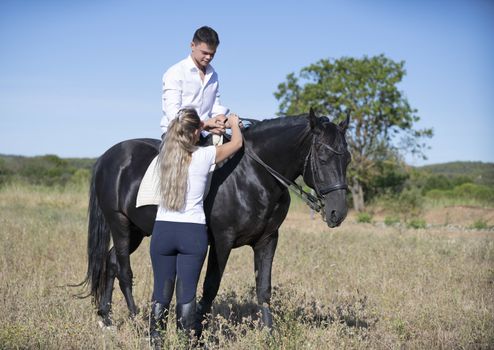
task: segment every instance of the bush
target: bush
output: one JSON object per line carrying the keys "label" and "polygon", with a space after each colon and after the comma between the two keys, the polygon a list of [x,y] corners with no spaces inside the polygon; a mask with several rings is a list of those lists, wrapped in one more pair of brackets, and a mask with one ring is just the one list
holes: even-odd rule
{"label": "bush", "polygon": [[52,186],[57,185],[65,185],[76,170],[75,168],[69,166],[66,161],[55,155],[46,155],[39,157],[34,157],[28,160],[20,170],[17,175],[25,179],[31,184]]}
{"label": "bush", "polygon": [[3,184],[7,183],[10,179],[13,173],[12,170],[10,170],[3,159],[0,159],[0,186]]}
{"label": "bush", "polygon": [[488,228],[487,221],[483,219],[477,219],[470,227],[470,228],[478,230],[483,230]]}
{"label": "bush", "polygon": [[372,218],[373,218],[371,214],[366,212],[359,212],[357,216],[357,222],[360,223],[372,223]]}
{"label": "bush", "polygon": [[425,220],[424,219],[416,218],[411,218],[407,223],[407,228],[420,229],[426,228],[427,225]]}
{"label": "bush", "polygon": [[426,193],[427,198],[434,200],[448,199],[449,200],[463,200],[472,202],[479,202],[484,204],[493,205],[494,203],[494,188],[488,186],[471,183],[464,183],[457,186],[452,189],[447,190],[443,190],[435,189],[430,191]]}
{"label": "bush", "polygon": [[90,168],[92,161],[91,159],[74,159],[68,160],[60,158],[55,155],[47,155],[43,156],[30,157],[12,156],[0,156],[0,185],[11,182],[15,182],[46,186],[64,186],[75,183],[80,184],[87,183],[90,175]]}
{"label": "bush", "polygon": [[419,216],[422,212],[424,199],[420,192],[417,188],[414,188],[403,191],[399,196],[396,204],[394,210],[397,214],[401,214],[405,219],[405,220],[410,217],[415,217]]}
{"label": "bush", "polygon": [[371,200],[388,193],[398,193],[402,191],[409,176],[403,163],[397,159],[392,157],[382,160],[376,161],[375,167],[376,167],[377,174],[371,178],[369,182],[364,187],[365,196],[367,201]]}
{"label": "bush", "polygon": [[394,216],[386,216],[384,220],[384,224],[387,226],[393,226],[400,223],[400,219],[398,217]]}
{"label": "bush", "polygon": [[427,177],[423,186],[423,192],[424,194],[432,190],[448,190],[453,188],[454,187],[450,179],[443,175],[431,175]]}
{"label": "bush", "polygon": [[76,170],[70,179],[70,183],[74,184],[79,186],[88,187],[90,182],[91,172],[90,170],[81,168]]}
{"label": "bush", "polygon": [[453,190],[454,195],[461,197],[468,198],[466,197],[474,198],[481,201],[487,202],[494,203],[494,189],[487,186],[470,183],[466,183],[459,186],[456,186]]}

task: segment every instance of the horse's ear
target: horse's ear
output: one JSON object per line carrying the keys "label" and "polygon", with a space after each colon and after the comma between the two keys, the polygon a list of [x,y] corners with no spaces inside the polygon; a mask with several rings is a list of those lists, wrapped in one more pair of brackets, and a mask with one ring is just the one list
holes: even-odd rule
{"label": "horse's ear", "polygon": [[312,107],[311,107],[309,112],[309,116],[308,116],[310,127],[312,130],[316,127],[317,123],[317,117]]}
{"label": "horse's ear", "polygon": [[347,115],[345,120],[341,122],[340,122],[339,126],[345,133],[347,129],[348,129],[350,121],[350,112],[348,111],[347,110],[346,115]]}

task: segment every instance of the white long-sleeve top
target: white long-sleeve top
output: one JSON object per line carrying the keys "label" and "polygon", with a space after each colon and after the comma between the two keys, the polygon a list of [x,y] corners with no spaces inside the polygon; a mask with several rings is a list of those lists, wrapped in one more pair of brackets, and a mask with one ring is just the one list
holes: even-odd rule
{"label": "white long-sleeve top", "polygon": [[163,134],[167,131],[169,123],[176,117],[177,113],[180,108],[189,107],[196,109],[199,116],[203,121],[216,115],[228,113],[228,108],[221,105],[220,100],[218,76],[212,66],[208,64],[203,82],[199,74],[199,70],[194,63],[190,54],[188,57],[169,68],[163,76],[162,105],[163,116],[160,124]]}

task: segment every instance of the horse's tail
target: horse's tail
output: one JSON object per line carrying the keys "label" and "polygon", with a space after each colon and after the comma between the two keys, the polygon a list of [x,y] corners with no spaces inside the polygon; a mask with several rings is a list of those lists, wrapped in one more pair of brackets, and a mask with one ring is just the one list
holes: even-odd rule
{"label": "horse's tail", "polygon": [[107,267],[107,258],[109,251],[110,241],[111,235],[110,228],[105,218],[99,203],[96,191],[96,174],[98,167],[98,161],[94,166],[91,180],[89,197],[88,218],[88,230],[87,253],[88,261],[86,277],[81,284],[88,287],[89,293],[86,297],[91,295],[96,306],[98,306],[102,296],[104,295],[106,287]]}

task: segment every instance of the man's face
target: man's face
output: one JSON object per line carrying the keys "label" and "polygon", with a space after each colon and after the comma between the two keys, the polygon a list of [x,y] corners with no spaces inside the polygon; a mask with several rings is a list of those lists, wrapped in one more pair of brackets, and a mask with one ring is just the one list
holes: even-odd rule
{"label": "man's face", "polygon": [[205,69],[212,60],[216,52],[216,48],[212,48],[205,43],[201,43],[195,44],[193,41],[191,44],[192,53],[191,51],[191,56],[195,64],[200,68]]}

